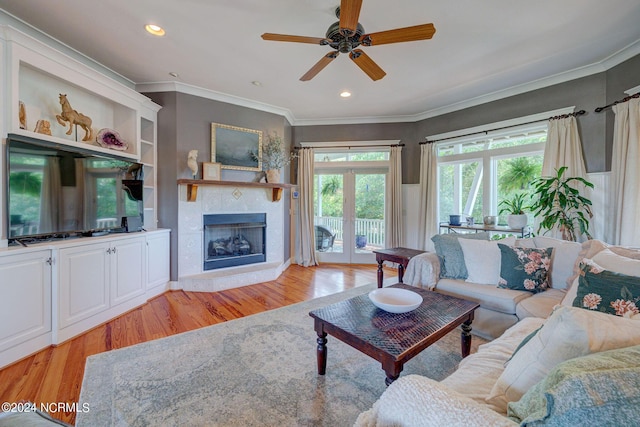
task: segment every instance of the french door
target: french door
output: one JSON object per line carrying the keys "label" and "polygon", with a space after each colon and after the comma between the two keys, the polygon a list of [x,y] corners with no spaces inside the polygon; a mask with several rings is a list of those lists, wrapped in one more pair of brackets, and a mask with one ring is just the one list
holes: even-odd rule
{"label": "french door", "polygon": [[375,254],[371,251],[384,248],[385,228],[384,224],[386,171],[378,169],[338,168],[316,168],[314,189],[315,195],[314,207],[317,255],[320,262],[354,263],[375,263]]}

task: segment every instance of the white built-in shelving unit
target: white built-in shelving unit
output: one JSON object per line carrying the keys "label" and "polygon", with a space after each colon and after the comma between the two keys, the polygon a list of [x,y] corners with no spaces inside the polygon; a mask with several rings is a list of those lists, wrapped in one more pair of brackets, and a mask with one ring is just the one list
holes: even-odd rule
{"label": "white built-in shelving unit", "polygon": [[[7,26],[0,26],[0,130],[2,140],[0,155],[0,285],[0,368],[16,361],[51,344],[57,344],[127,311],[168,289],[169,283],[169,230],[157,230],[157,113],[160,108],[145,96],[26,34]],[[91,151],[108,157],[121,158],[141,163],[143,167],[144,227],[147,233],[128,233],[30,244],[26,247],[7,245],[6,178],[6,139],[9,133]],[[83,141],[83,129],[66,136],[67,127],[59,124],[55,117],[62,111],[58,94],[65,94],[73,109],[91,118],[94,135],[102,128],[114,129],[129,145],[124,151],[102,147],[95,140]],[[47,120],[50,124],[51,135],[35,133],[37,120]],[[24,103],[26,114],[26,129],[20,127],[19,103]]]}
{"label": "white built-in shelving unit", "polygon": [[[97,154],[119,157],[142,163],[144,167],[144,227],[151,230],[157,228],[156,160],[157,112],[160,107],[141,94],[35,39],[8,26],[0,26],[0,55],[2,59],[2,84],[0,88],[4,113],[0,119],[3,141],[9,133],[27,136],[59,144],[91,150]],[[82,141],[85,134],[81,128],[74,129],[71,135],[66,135],[68,127],[58,123],[55,116],[62,111],[59,99],[59,94],[65,94],[73,109],[92,118],[93,140]],[[128,145],[127,149],[123,151],[102,147],[95,141],[95,135],[103,128],[114,129]],[[51,135],[35,133],[37,120],[47,120],[50,124]],[[6,214],[3,208],[0,218],[2,229],[0,233],[0,247],[6,246]],[[20,128],[19,103],[24,103],[26,114],[26,129]],[[5,185],[4,181],[0,191],[3,201]],[[6,175],[3,168],[2,180]]]}

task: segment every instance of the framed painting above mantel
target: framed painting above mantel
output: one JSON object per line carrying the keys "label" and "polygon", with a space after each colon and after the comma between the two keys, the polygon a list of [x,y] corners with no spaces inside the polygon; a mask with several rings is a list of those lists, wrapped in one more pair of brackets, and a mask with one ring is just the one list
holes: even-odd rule
{"label": "framed painting above mantel", "polygon": [[215,123],[211,123],[211,162],[215,162],[220,163],[222,169],[230,169],[252,171],[262,171],[262,131]]}

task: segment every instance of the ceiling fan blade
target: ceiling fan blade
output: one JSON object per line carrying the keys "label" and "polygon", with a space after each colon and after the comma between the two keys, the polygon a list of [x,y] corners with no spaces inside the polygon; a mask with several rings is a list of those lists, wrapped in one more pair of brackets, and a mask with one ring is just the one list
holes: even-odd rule
{"label": "ceiling fan blade", "polygon": [[357,27],[360,12],[362,4],[362,0],[341,0],[340,11],[340,23],[339,25],[340,31],[343,35],[348,36],[354,34]]}
{"label": "ceiling fan blade", "polygon": [[361,38],[361,43],[366,46],[413,41],[423,40],[432,38],[436,30],[433,24],[429,23],[430,24],[425,24],[379,32],[368,34],[364,34]]}
{"label": "ceiling fan blade", "polygon": [[294,42],[299,43],[307,43],[312,44],[325,45],[329,43],[328,39],[323,38],[289,35],[269,33],[265,33],[261,36],[263,40],[274,41]]}
{"label": "ceiling fan blade", "polygon": [[373,60],[360,49],[355,49],[350,53],[350,57],[371,79],[375,81],[383,78],[387,73],[379,67]]}
{"label": "ceiling fan blade", "polygon": [[332,61],[338,56],[339,52],[331,52],[326,55],[319,61],[306,73],[299,79],[302,81],[306,81],[310,80],[314,77]]}

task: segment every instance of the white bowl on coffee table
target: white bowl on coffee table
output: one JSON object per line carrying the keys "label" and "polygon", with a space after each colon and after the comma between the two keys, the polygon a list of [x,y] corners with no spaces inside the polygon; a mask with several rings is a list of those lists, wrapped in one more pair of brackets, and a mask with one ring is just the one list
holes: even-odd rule
{"label": "white bowl on coffee table", "polygon": [[370,292],[369,297],[373,304],[377,307],[385,311],[392,313],[405,313],[414,310],[421,305],[423,300],[422,296],[415,292],[409,290],[396,288],[380,288]]}

